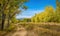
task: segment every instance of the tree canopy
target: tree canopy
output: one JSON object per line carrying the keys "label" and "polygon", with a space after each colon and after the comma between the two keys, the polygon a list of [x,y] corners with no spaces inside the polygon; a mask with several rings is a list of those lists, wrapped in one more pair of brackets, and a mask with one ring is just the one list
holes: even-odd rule
{"label": "tree canopy", "polygon": [[[4,28],[5,20],[7,21],[7,25],[9,26],[10,22],[11,21],[14,20],[15,17],[16,16],[16,14],[20,13],[22,7],[23,9],[27,9],[27,7],[23,4],[26,3],[28,0],[0,0],[0,20],[2,20],[2,22],[1,22],[1,29],[3,29]],[[19,9],[20,9],[20,10]],[[13,19],[12,18],[13,18]],[[12,20],[11,20],[12,19]]]}

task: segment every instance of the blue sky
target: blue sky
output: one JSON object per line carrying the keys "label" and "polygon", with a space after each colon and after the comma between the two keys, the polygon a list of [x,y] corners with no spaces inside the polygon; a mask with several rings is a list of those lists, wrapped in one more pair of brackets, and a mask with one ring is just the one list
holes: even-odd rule
{"label": "blue sky", "polygon": [[21,14],[20,12],[20,14],[15,17],[17,18],[30,18],[36,14],[37,13],[43,12],[46,6],[50,6],[54,7],[55,10],[56,6],[56,0],[28,0],[30,1],[24,4],[29,7],[28,8],[27,10],[23,10]]}

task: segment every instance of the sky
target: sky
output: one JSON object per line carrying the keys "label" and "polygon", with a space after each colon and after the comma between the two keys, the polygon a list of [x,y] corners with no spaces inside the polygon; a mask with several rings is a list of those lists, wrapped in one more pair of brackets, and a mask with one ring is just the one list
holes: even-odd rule
{"label": "sky", "polygon": [[24,4],[29,7],[28,8],[27,10],[23,10],[23,11],[15,17],[17,18],[19,19],[20,18],[30,18],[36,14],[37,12],[37,14],[44,11],[45,7],[48,6],[52,6],[55,10],[56,6],[56,0],[30,0],[26,3]]}

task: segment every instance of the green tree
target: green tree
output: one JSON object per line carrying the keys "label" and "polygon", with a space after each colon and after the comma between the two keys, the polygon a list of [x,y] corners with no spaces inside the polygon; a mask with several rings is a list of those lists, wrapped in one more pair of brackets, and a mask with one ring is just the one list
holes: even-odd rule
{"label": "green tree", "polygon": [[0,0],[0,12],[2,16],[1,15],[2,20],[1,18],[2,21],[1,26],[2,31],[4,28],[4,24],[6,17],[8,20],[8,24],[7,24],[9,28],[9,24],[11,23],[9,23],[11,19],[15,16],[16,16],[16,13],[17,15],[20,11],[17,9],[22,8],[27,9],[26,5],[25,7],[24,4],[24,3],[28,1],[29,0]]}

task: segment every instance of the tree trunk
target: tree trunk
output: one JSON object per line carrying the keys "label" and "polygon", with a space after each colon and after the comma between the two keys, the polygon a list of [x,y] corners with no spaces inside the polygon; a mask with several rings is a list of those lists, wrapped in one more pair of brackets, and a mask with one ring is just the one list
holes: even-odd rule
{"label": "tree trunk", "polygon": [[10,23],[10,10],[9,8],[8,17],[8,21],[7,26],[9,29]]}
{"label": "tree trunk", "polygon": [[9,28],[10,24],[10,19],[8,15],[8,19],[7,28]]}
{"label": "tree trunk", "polygon": [[5,29],[4,28],[4,26],[6,15],[4,14],[2,14],[2,19],[1,30]]}

